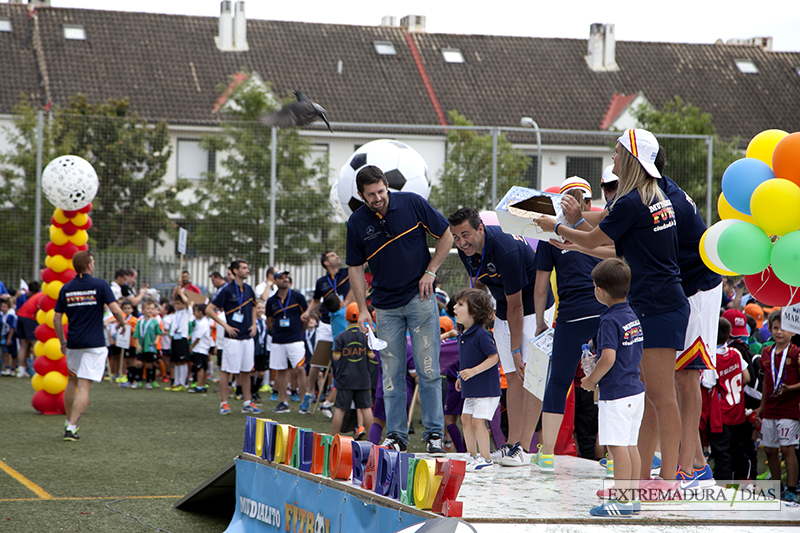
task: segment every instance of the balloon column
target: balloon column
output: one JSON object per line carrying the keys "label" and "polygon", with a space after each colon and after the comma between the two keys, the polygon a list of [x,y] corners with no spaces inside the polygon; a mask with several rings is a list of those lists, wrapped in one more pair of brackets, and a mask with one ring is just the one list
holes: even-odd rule
{"label": "balloon column", "polygon": [[[68,380],[67,364],[53,326],[56,301],[63,286],[76,276],[71,259],[79,251],[88,249],[88,230],[93,224],[88,214],[92,208],[91,201],[97,193],[97,176],[90,164],[77,156],[64,156],[51,161],[42,174],[43,190],[48,200],[57,207],[51,219],[50,241],[46,246],[46,268],[41,272],[43,293],[36,316],[38,324],[35,333],[37,340],[33,349],[36,356],[34,363],[35,373],[30,383],[36,392],[32,400],[33,408],[44,414],[65,414],[63,394]],[[66,325],[66,314],[62,321]]]}
{"label": "balloon column", "polygon": [[709,268],[723,275],[745,275],[745,283],[749,291],[758,301],[771,306],[785,306],[800,302],[800,132],[790,134],[780,130],[766,130],[755,136],[749,143],[745,157],[730,164],[722,176],[722,190],[717,203],[721,221],[708,228],[700,243],[700,254]]}

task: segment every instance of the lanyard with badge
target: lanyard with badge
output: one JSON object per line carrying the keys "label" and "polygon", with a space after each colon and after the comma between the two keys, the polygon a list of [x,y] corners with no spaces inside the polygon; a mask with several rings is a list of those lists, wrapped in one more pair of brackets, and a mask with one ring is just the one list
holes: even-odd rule
{"label": "lanyard with badge", "polygon": [[243,323],[244,319],[244,315],[241,310],[243,304],[244,296],[244,290],[242,286],[241,293],[239,289],[238,283],[234,283],[234,286],[237,298],[238,306],[237,311],[234,312],[232,316],[232,321],[238,323]]}
{"label": "lanyard with badge", "polygon": [[773,390],[772,395],[777,395],[782,385],[785,378],[784,373],[788,351],[789,345],[787,345],[783,352],[780,364],[777,369],[775,365],[775,358],[776,348],[774,345],[771,354],[771,361],[770,368],[773,380]]}
{"label": "lanyard with badge", "polygon": [[477,282],[481,269],[483,265],[485,249],[485,241],[483,244],[481,256],[480,263],[473,279],[471,261],[471,259],[468,263],[469,272],[470,286],[472,288],[474,288],[474,283]]}
{"label": "lanyard with badge", "polygon": [[281,310],[283,315],[283,318],[279,320],[279,327],[284,328],[290,326],[290,320],[286,316],[286,310],[288,309],[291,296],[292,292],[292,289],[289,289],[285,302],[286,305],[284,307],[284,302],[282,302],[279,296],[277,297],[279,304]]}
{"label": "lanyard with badge", "polygon": [[335,275],[332,279],[328,274],[326,277],[333,291],[341,298],[341,296],[337,291],[338,280],[339,272],[337,272],[336,277]]}

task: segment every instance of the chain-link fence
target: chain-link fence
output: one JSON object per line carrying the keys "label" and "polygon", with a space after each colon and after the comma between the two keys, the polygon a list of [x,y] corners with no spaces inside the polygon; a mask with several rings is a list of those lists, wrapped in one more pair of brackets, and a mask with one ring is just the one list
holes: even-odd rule
{"label": "chain-link fence", "polygon": [[[610,164],[617,133],[496,127],[344,124],[334,124],[334,135],[318,129],[274,131],[256,122],[225,121],[218,127],[183,127],[148,122],[131,113],[121,114],[110,108],[80,114],[55,113],[44,117],[42,129],[37,133],[36,112],[29,108],[12,118],[0,140],[3,215],[0,219],[0,277],[11,290],[22,280],[36,279],[44,263],[53,206],[43,199],[38,243],[36,237],[37,147],[41,147],[41,167],[59,155],[72,154],[86,158],[98,172],[99,191],[90,214],[94,225],[87,232],[97,265],[96,275],[111,280],[116,269],[134,267],[138,272],[138,283],[158,288],[166,295],[178,281],[182,264],[196,285],[213,290],[208,277],[212,271],[224,272],[232,258],[249,261],[253,286],[264,279],[268,264],[291,270],[296,290],[313,290],[315,279],[324,274],[318,260],[323,250],[337,250],[344,258],[345,222],[336,186],[340,170],[355,149],[376,138],[396,139],[414,148],[428,164],[432,186],[430,203],[446,216],[462,205],[491,210],[513,184],[544,189],[576,174],[592,183],[595,204],[603,205],[599,182],[604,168]],[[692,196],[708,220],[715,221],[720,177],[731,156],[716,153],[711,136],[658,135],[667,152],[666,172]],[[448,293],[465,285],[465,273],[454,253],[449,256],[439,278]],[[178,227],[189,230],[188,246],[183,261],[177,251]]]}

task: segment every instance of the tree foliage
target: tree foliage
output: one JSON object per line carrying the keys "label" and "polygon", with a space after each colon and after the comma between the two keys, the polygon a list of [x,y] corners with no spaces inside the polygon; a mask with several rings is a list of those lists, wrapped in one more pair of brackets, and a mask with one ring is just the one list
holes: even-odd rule
{"label": "tree foliage", "polygon": [[[191,232],[192,247],[200,254],[219,258],[223,263],[231,258],[244,259],[252,265],[265,264],[269,251],[270,215],[271,129],[257,122],[257,117],[275,110],[277,106],[265,85],[252,78],[237,87],[230,95],[221,133],[207,136],[200,144],[206,149],[225,156],[221,163],[221,171],[207,173],[196,187],[193,199],[183,211]],[[332,226],[328,197],[328,161],[325,157],[310,165],[311,143],[293,128],[279,130],[277,134],[276,244],[275,257],[277,262],[300,265],[317,256],[328,244],[325,240]]]}
{"label": "tree foliage", "polygon": [[[472,130],[449,130],[447,136],[447,158],[438,183],[432,189],[429,202],[446,216],[463,207],[472,207],[478,210],[494,209],[491,196],[492,190],[492,138],[490,134],[482,134]],[[501,199],[512,186],[522,183],[530,160],[523,154],[514,148],[504,134],[500,134],[498,138],[497,171],[497,200]],[[459,126],[474,126],[473,123],[455,111],[450,111],[449,117],[451,124]]]}
{"label": "tree foliage", "polygon": [[[657,134],[662,133],[708,135],[713,137],[712,170],[712,222],[718,220],[716,205],[721,189],[721,177],[728,165],[743,156],[737,147],[739,143],[739,138],[725,142],[718,137],[710,114],[676,96],[673,100],[667,101],[662,110],[657,110],[647,105],[642,105],[633,112],[641,127]],[[707,146],[705,140],[699,139],[659,138],[659,143],[666,151],[667,161],[664,173],[677,182],[695,201],[698,207],[705,216],[705,201],[707,190]]]}

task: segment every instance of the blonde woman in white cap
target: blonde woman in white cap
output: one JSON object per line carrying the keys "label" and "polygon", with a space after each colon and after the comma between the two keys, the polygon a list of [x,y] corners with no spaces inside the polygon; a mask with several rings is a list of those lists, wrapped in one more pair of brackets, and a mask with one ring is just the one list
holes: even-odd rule
{"label": "blonde woman in white cap", "polygon": [[[660,147],[654,135],[646,130],[629,129],[619,137],[613,158],[614,172],[619,178],[619,188],[608,208],[609,214],[595,227],[581,219],[570,227],[557,222],[551,216],[538,219],[541,227],[581,246],[592,249],[613,242],[617,256],[626,260],[632,273],[629,301],[640,321],[644,334],[644,340],[641,378],[647,388],[644,421],[657,421],[662,453],[661,475],[665,481],[651,481],[653,488],[674,489],[681,430],[681,420],[676,397],[674,377],[677,350],[683,349],[689,314],[689,306],[680,283],[680,275],[677,263],[678,243],[674,209],[658,185],[661,175],[654,163]],[[638,472],[641,464],[630,464],[631,472]],[[620,467],[619,458],[615,458],[615,469]],[[647,457],[653,450],[644,450],[643,456]],[[640,458],[629,459],[641,463]]]}

